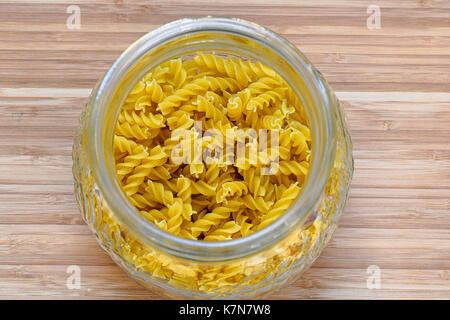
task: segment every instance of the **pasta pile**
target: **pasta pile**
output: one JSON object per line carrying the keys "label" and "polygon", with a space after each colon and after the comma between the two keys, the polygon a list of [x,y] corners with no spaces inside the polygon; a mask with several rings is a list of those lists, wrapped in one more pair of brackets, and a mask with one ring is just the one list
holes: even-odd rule
{"label": "pasta pile", "polygon": [[[126,195],[142,215],[162,229],[175,235],[193,240],[220,241],[244,237],[265,227],[281,216],[299,194],[309,167],[311,141],[309,129],[301,102],[287,83],[272,69],[262,63],[205,53],[199,53],[190,60],[174,59],[161,64],[145,75],[130,92],[124,102],[116,125],[114,139],[114,152],[118,182]],[[243,151],[239,156],[239,146]]]}

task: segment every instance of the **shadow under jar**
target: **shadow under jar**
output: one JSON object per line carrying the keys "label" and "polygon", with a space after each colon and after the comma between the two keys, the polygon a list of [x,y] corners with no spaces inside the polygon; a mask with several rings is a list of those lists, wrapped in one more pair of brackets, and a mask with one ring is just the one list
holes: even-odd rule
{"label": "shadow under jar", "polygon": [[[256,24],[237,19],[206,17],[181,19],[163,26],[149,33],[130,46],[117,60],[93,91],[80,120],[80,127],[75,138],[73,150],[73,170],[76,197],[84,219],[95,235],[101,247],[134,280],[153,291],[172,298],[262,298],[287,285],[309,268],[325,247],[337,225],[337,221],[345,206],[353,170],[352,145],[344,117],[338,101],[322,76],[298,49],[281,36]],[[143,217],[129,201],[117,182],[113,149],[114,128],[124,99],[139,79],[151,69],[170,59],[191,57],[197,52],[213,52],[218,55],[239,57],[243,59],[258,60],[274,69],[291,86],[303,105],[311,133],[311,147],[310,168],[299,196],[282,216],[266,227],[248,236],[227,241],[208,242],[184,239],[163,231]]]}

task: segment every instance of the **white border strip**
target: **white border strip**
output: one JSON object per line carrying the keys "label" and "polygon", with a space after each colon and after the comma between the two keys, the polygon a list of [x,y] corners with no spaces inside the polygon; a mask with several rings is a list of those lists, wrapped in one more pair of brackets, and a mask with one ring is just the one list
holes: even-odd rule
{"label": "white border strip", "polygon": [[[416,102],[450,102],[450,93],[444,92],[358,92],[336,91],[336,96],[343,101],[361,101],[382,102],[386,102],[390,101],[395,102],[407,102],[411,101]],[[70,89],[64,88],[0,88],[0,98],[3,97],[80,97],[78,98],[88,97],[92,89],[87,88],[74,88]]]}

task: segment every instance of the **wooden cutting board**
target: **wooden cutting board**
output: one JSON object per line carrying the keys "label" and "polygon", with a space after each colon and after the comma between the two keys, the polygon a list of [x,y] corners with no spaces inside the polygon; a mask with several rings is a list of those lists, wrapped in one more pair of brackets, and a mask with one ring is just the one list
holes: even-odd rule
{"label": "wooden cutting board", "polygon": [[[28,0],[0,1],[0,298],[134,298],[153,299],[158,297],[135,284],[101,251],[87,227],[82,221],[73,196],[71,147],[80,112],[92,87],[124,49],[145,33],[171,20],[194,15],[222,15],[239,17],[263,24],[281,33],[301,49],[326,77],[343,103],[354,142],[355,172],[348,204],[335,237],[312,268],[299,280],[272,297],[277,299],[322,298],[450,298],[450,1],[404,0],[347,1],[323,0],[308,1],[294,0],[269,1],[233,0],[221,4],[210,1],[142,1],[70,0],[46,1]],[[81,289],[67,288],[68,266],[79,265],[81,273]],[[80,29],[68,29],[66,20],[77,10],[69,5],[77,5],[81,12]],[[370,4],[380,8],[380,28],[372,28],[376,22],[376,10]],[[69,19],[70,27],[78,21]],[[378,273],[380,282],[372,281]]]}

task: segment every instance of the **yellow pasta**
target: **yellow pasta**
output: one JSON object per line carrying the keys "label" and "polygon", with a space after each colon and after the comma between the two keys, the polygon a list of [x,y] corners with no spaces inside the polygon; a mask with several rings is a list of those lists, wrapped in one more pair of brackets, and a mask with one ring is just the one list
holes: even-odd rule
{"label": "yellow pasta", "polygon": [[[192,240],[224,241],[246,236],[267,226],[283,214],[298,196],[308,171],[311,142],[310,133],[301,102],[290,87],[274,70],[258,61],[254,62],[207,53],[199,53],[190,60],[173,59],[156,67],[140,79],[125,100],[115,128],[114,151],[118,181],[129,200],[145,218],[167,232]],[[223,280],[215,279],[209,283],[206,274],[198,285],[204,289]],[[158,269],[155,265],[153,274],[158,275]]]}

